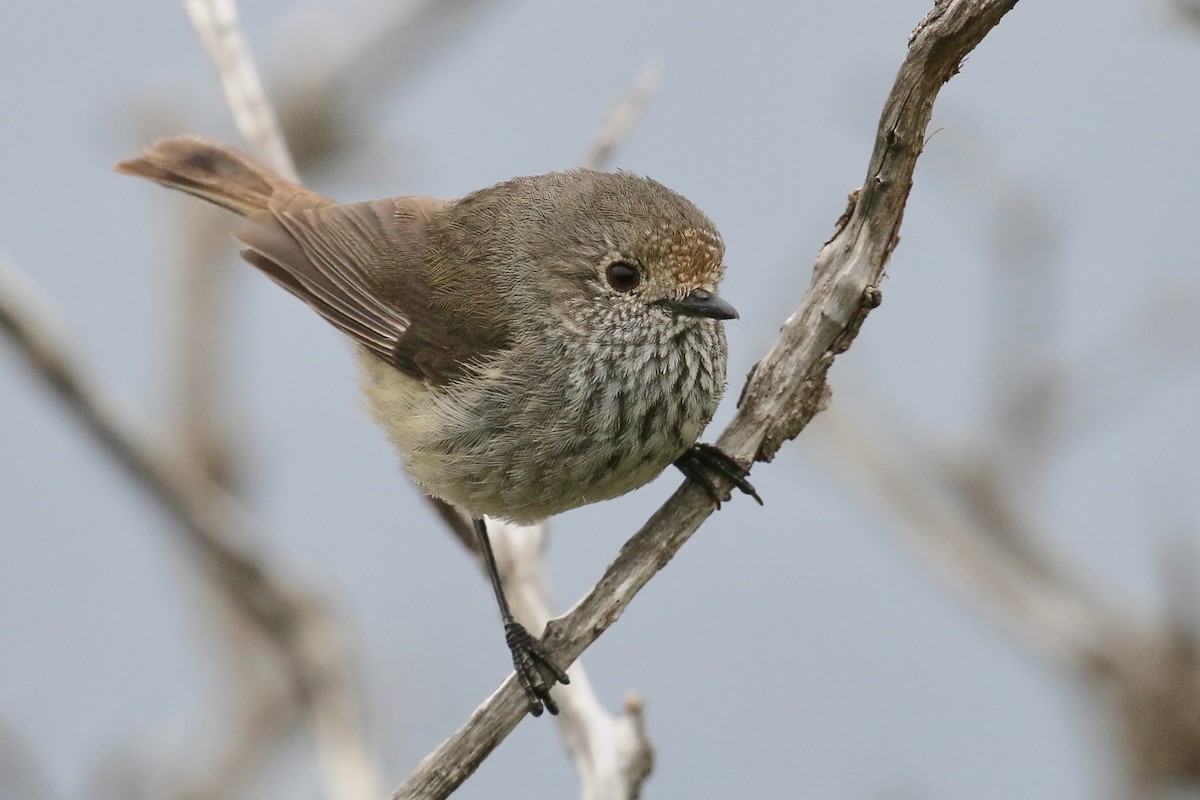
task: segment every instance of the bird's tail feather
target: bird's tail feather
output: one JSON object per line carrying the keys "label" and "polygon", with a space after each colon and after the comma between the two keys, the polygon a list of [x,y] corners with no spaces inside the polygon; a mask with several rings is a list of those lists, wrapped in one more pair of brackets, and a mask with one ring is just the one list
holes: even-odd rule
{"label": "bird's tail feather", "polygon": [[267,209],[269,201],[274,193],[285,187],[300,188],[273,171],[229,147],[213,143],[197,137],[182,136],[160,139],[141,151],[137,157],[118,163],[115,168],[118,172],[152,180],[165,186],[191,194],[243,216]]}

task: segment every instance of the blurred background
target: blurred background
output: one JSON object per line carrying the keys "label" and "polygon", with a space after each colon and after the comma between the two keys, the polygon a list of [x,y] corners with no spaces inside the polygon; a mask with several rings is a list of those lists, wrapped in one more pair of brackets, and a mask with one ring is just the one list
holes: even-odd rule
{"label": "blurred background", "polygon": [[[642,695],[657,760],[645,797],[1034,798],[1117,797],[1165,786],[1181,792],[1200,772],[1195,655],[1200,464],[1197,223],[1200,39],[1196,10],[1159,0],[1020,2],[941,93],[879,308],[832,371],[833,409],[753,476],[766,508],[735,496],[583,657],[603,703],[615,712],[629,689]],[[405,481],[384,439],[361,410],[348,346],[313,313],[235,260],[227,223],[158,188],[112,174],[111,165],[157,135],[195,131],[238,142],[212,63],[178,3],[10,3],[0,53],[0,251],[51,299],[77,357],[150,435],[181,438],[245,499],[268,536],[263,548],[280,570],[319,590],[342,621],[361,680],[371,747],[390,792],[510,671],[488,586],[466,553]],[[426,3],[245,1],[241,21],[308,186],[345,201],[407,193],[455,196],[509,177],[577,166],[614,104],[650,61],[660,68],[660,86],[613,166],[651,175],[691,198],[719,224],[729,249],[724,294],[743,314],[729,326],[731,390],[710,435],[729,420],[743,377],[800,301],[816,254],[865,171],[883,101],[928,0],[566,3],[446,0]],[[237,709],[221,633],[172,523],[90,438],[7,344],[0,344],[0,796],[21,798],[179,796],[186,780],[213,779]],[[591,586],[622,544],[680,482],[672,469],[638,493],[554,519],[548,566],[564,609]],[[571,797],[580,789],[551,722],[526,720],[455,796],[464,798]],[[237,785],[238,797],[321,796],[313,744],[301,725]],[[217,296],[215,362],[187,374],[182,297]],[[180,421],[211,385],[224,439]],[[216,285],[185,269],[194,261],[213,264]]]}

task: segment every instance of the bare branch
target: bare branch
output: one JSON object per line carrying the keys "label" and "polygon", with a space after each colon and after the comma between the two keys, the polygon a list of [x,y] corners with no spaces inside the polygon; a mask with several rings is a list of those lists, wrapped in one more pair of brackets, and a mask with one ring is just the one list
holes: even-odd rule
{"label": "bare branch", "polygon": [[255,155],[285,177],[296,181],[297,173],[274,111],[266,98],[261,81],[238,23],[235,0],[183,0],[183,4],[193,25],[215,63],[237,127]]}
{"label": "bare branch", "polygon": [[[825,376],[836,355],[848,348],[867,313],[879,302],[878,284],[892,252],[936,95],[964,58],[1017,2],[1013,0],[939,0],[910,37],[909,50],[884,109],[866,179],[844,221],[819,254],[807,293],[798,311],[785,323],[776,345],[750,374],[735,417],[717,442],[725,451],[748,462],[771,459],[782,443],[796,436],[826,402]],[[545,641],[554,656],[569,664],[616,620],[639,590],[666,564],[714,508],[703,491],[684,484],[626,544],[595,587],[566,615],[548,624]],[[456,789],[527,713],[527,704],[514,675],[474,712],[465,725],[424,760],[394,795],[395,800],[444,798]]]}
{"label": "bare branch", "polygon": [[625,143],[640,121],[650,100],[657,89],[661,75],[661,70],[656,62],[649,62],[643,68],[633,83],[614,107],[598,132],[588,153],[583,162],[584,167],[596,170],[606,169],[617,149]]}

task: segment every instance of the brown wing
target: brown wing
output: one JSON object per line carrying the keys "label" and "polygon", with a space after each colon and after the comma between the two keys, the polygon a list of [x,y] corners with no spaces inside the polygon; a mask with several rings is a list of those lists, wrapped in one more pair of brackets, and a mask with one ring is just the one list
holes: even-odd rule
{"label": "brown wing", "polygon": [[503,333],[460,324],[430,284],[428,221],[445,206],[444,201],[419,197],[397,198],[346,205],[314,204],[310,193],[276,192],[267,210],[248,217],[235,231],[235,237],[248,246],[242,256],[301,299],[363,347],[410,375],[440,383],[453,379],[469,363],[486,354],[504,338]]}

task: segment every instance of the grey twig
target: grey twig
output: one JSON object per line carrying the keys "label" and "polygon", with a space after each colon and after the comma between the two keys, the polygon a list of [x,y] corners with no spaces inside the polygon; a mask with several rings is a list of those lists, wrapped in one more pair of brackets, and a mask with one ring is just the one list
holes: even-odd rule
{"label": "grey twig", "polygon": [[[881,301],[877,286],[893,249],[936,95],[964,58],[1017,2],[1013,0],[939,0],[910,36],[909,49],[883,111],[865,182],[817,259],[808,291],[797,312],[786,321],[776,345],[749,375],[736,416],[717,441],[724,450],[747,463],[771,459],[782,444],[796,436],[827,401],[825,377],[835,357],[849,347],[868,312]],[[547,625],[546,642],[560,662],[571,662],[615,621],[639,590],[663,567],[714,509],[704,492],[684,484],[625,545],[596,586],[570,612]],[[525,716],[528,705],[514,676],[510,676],[458,731],[431,753],[395,793],[395,800],[444,798],[456,789]]]}

